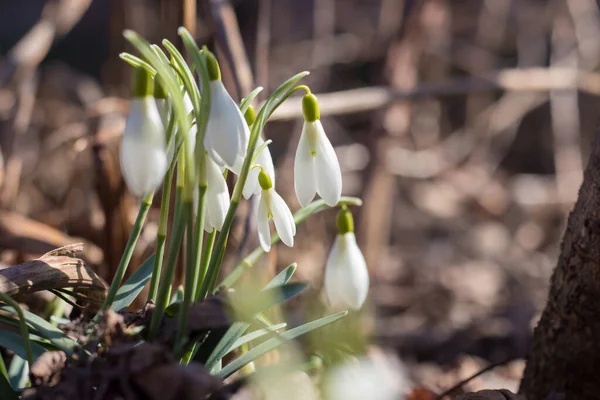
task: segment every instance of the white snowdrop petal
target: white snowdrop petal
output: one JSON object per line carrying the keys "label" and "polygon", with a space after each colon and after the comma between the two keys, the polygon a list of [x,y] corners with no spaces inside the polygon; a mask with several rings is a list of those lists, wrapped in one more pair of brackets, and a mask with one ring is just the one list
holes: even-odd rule
{"label": "white snowdrop petal", "polygon": [[309,137],[311,128],[309,123],[305,122],[303,128],[296,152],[294,164],[294,184],[296,195],[301,206],[305,207],[312,201],[317,191],[317,186],[315,170],[315,157],[313,156]]}
{"label": "white snowdrop petal", "polygon": [[258,200],[257,221],[257,228],[259,237],[259,241],[261,246],[265,252],[269,252],[271,247],[271,238],[269,224],[269,220],[268,213],[269,215],[268,206],[266,203],[268,197],[268,193],[263,193]]}
{"label": "white snowdrop petal", "polygon": [[345,234],[337,236],[327,261],[325,273],[325,290],[327,298],[331,308],[335,310],[340,310],[349,308],[357,310],[361,308],[367,296],[369,287],[369,278],[368,271],[364,257],[357,244],[354,233],[349,232]]}
{"label": "white snowdrop petal", "polygon": [[320,120],[315,121],[318,135],[316,145],[316,181],[317,191],[326,204],[330,206],[335,206],[338,202],[341,196],[342,188],[342,176],[340,166],[334,149],[324,131]]}
{"label": "white snowdrop petal", "polygon": [[133,194],[140,197],[148,194],[158,188],[162,181],[168,165],[165,149],[134,137],[124,136],[121,145],[121,153],[120,160],[123,177],[127,186]]}
{"label": "white snowdrop petal", "polygon": [[[264,169],[271,179],[274,188],[276,183],[275,178],[276,178],[274,165],[270,151],[268,146],[267,146],[257,155],[255,163],[261,165]],[[260,148],[265,142],[263,138],[259,136],[256,148]]]}
{"label": "white snowdrop petal", "polygon": [[295,231],[295,225],[293,222],[293,217],[286,203],[276,191],[270,188],[271,205],[271,211],[277,232],[278,232],[282,242],[289,247],[293,247]]}
{"label": "white snowdrop petal", "polygon": [[246,152],[250,132],[246,122],[237,105],[227,92],[222,82],[218,80],[210,82],[211,98],[211,106],[207,128],[205,136],[205,146],[211,156],[216,160],[215,154],[225,162],[229,167],[233,167],[238,156],[244,157]]}
{"label": "white snowdrop petal", "polygon": [[243,191],[243,197],[248,200],[252,195],[259,193],[261,189],[258,180],[258,176],[261,169],[255,168],[250,170],[245,183]]}
{"label": "white snowdrop petal", "polygon": [[161,183],[168,166],[164,130],[160,114],[156,103],[153,97],[147,96],[142,98],[134,98],[131,102],[121,145],[120,156],[121,167],[124,179],[127,185],[135,195],[142,196],[154,191]]}

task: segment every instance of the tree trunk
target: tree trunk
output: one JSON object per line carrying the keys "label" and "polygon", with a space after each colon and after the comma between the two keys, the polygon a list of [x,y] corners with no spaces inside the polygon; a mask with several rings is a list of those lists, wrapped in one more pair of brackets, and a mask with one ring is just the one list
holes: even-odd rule
{"label": "tree trunk", "polygon": [[528,400],[565,399],[600,399],[600,129],[596,136],[575,207],[569,216],[567,227],[563,239],[560,256],[552,277],[549,295],[545,309],[535,329],[533,344],[529,354],[520,390]]}

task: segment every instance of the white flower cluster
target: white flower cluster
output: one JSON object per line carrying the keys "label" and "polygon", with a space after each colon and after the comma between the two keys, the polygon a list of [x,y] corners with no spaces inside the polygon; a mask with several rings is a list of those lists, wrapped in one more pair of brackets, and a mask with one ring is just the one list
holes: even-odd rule
{"label": "white flower cluster", "polygon": [[[282,242],[288,246],[293,246],[296,229],[294,218],[288,206],[275,189],[275,170],[268,146],[262,138],[258,137],[254,154],[247,154],[255,112],[250,108],[245,117],[221,81],[218,65],[215,59],[213,65],[209,66],[210,84],[210,110],[203,143],[206,154],[204,168],[207,183],[205,229],[209,232],[222,229],[230,204],[229,190],[223,174],[226,168],[241,179],[242,166],[247,156],[254,157],[243,190],[243,195],[246,199],[257,195],[257,226],[260,245],[266,253],[271,249],[271,235],[269,221],[272,220]],[[167,120],[167,96],[162,93],[158,97],[152,90],[151,80],[147,76],[145,84],[134,86],[134,95],[127,118],[121,146],[121,163],[124,180],[133,194],[142,197],[152,193],[159,187],[172,160],[177,141],[167,146],[165,135]],[[304,124],[295,157],[294,170],[294,183],[296,195],[301,206],[306,207],[318,193],[326,204],[333,207],[339,202],[342,190],[342,176],[338,159],[321,123],[317,98],[307,90],[302,102]],[[340,230],[326,267],[325,290],[332,307],[359,309],[365,300],[368,289],[369,281],[366,264],[354,237],[353,229]],[[197,129],[195,125],[189,133],[189,147],[194,148]],[[194,109],[188,97],[185,102],[189,113]]]}

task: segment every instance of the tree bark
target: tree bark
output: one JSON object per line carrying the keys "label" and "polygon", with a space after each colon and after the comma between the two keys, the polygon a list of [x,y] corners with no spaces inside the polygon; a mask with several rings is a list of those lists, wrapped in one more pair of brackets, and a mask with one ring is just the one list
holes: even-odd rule
{"label": "tree bark", "polygon": [[600,133],[598,129],[575,207],[569,216],[567,227],[564,235],[558,262],[551,279],[551,285],[546,306],[534,332],[533,344],[529,354],[520,390],[528,400],[565,399],[600,399]]}

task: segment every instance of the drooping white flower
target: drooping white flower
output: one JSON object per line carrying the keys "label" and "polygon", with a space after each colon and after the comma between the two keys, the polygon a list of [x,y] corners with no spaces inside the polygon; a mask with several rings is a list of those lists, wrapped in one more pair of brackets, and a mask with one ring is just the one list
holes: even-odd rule
{"label": "drooping white flower", "polygon": [[303,104],[304,123],[300,140],[296,152],[294,168],[294,180],[295,190],[299,203],[303,207],[309,204],[317,192],[328,206],[335,206],[341,197],[342,187],[342,177],[339,163],[333,147],[327,137],[321,124],[319,107],[316,97],[310,93],[303,97]]}
{"label": "drooping white flower", "polygon": [[397,360],[390,358],[371,359],[364,356],[357,359],[350,358],[343,363],[331,369],[327,375],[324,386],[324,396],[329,400],[396,400],[403,399],[405,394],[410,390],[411,383],[406,371],[406,367]]}
{"label": "drooping white flower", "polygon": [[296,231],[296,225],[292,214],[287,205],[280,195],[274,189],[270,177],[261,169],[258,179],[261,190],[260,197],[257,203],[257,227],[261,246],[265,252],[270,251],[271,245],[271,237],[269,223],[271,218],[274,222],[276,230],[280,237],[282,242],[289,247],[293,247],[294,238]]}
{"label": "drooping white flower", "polygon": [[[254,164],[262,166],[264,170],[271,179],[273,186],[275,183],[275,170],[272,158],[268,146],[264,146],[265,142],[260,136],[257,141],[257,151],[262,148],[256,157]],[[259,195],[261,191],[260,183],[259,185],[258,181],[259,169],[253,168],[249,173],[243,189],[243,195],[245,199],[249,199],[253,195]]]}
{"label": "drooping white flower", "polygon": [[361,308],[367,297],[369,286],[369,275],[365,259],[356,241],[354,231],[352,215],[344,206],[340,211],[337,218],[338,232],[333,246],[328,257],[325,269],[324,288],[329,306],[334,310],[352,309],[357,310]]}
{"label": "drooping white flower", "polygon": [[211,80],[210,85],[211,106],[204,141],[205,148],[214,161],[220,165],[224,165],[231,169],[236,165],[236,161],[238,157],[244,158],[246,154],[250,132],[247,124],[238,106],[228,93],[221,80],[220,72],[218,64],[212,53],[207,52],[208,69]]}
{"label": "drooping white flower", "polygon": [[230,197],[226,181],[221,170],[215,162],[210,157],[205,156],[205,165],[207,177],[206,209],[205,214],[204,230],[207,232],[212,232],[213,228],[220,232],[224,223],[226,215],[230,205]]}
{"label": "drooping white flower", "polygon": [[[120,161],[123,177],[130,191],[138,196],[144,196],[154,191],[161,183],[168,167],[166,151],[165,134],[160,114],[155,101],[151,93],[151,86],[148,76],[146,80],[136,77],[134,88],[134,96],[130,103],[130,109],[126,120],[126,124],[121,143]],[[136,70],[136,74],[148,74],[140,68]]]}

